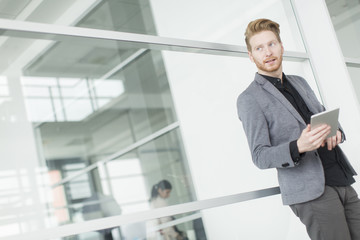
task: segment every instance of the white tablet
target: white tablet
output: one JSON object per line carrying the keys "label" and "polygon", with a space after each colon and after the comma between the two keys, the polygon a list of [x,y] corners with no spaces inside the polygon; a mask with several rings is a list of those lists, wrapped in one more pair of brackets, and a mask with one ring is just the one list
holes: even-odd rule
{"label": "white tablet", "polygon": [[310,125],[311,123],[311,129],[313,129],[322,124],[326,124],[330,126],[331,126],[331,131],[329,135],[326,137],[330,137],[335,136],[338,128],[338,124],[339,108],[335,108],[337,109],[328,110],[317,114],[312,115],[311,118]]}

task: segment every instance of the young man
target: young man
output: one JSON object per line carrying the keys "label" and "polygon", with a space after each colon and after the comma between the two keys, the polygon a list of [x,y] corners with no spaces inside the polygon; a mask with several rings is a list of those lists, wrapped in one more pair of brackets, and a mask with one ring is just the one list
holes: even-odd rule
{"label": "young man", "polygon": [[350,185],[355,182],[353,177],[356,173],[350,164],[338,145],[345,139],[342,129],[338,129],[336,136],[327,138],[331,128],[326,124],[311,130],[309,125],[311,115],[324,111],[324,107],[320,104],[312,90],[304,79],[298,76],[284,74],[282,68],[282,58],[284,50],[280,37],[279,24],[267,19],[259,19],[249,23],[245,35],[245,39],[251,61],[255,63],[258,69],[254,80],[249,86],[239,97],[237,102],[238,114],[247,137],[254,164],[261,169],[277,168],[279,182],[283,204],[288,205],[304,224],[311,239],[322,240],[360,240],[360,201],[355,191]]}

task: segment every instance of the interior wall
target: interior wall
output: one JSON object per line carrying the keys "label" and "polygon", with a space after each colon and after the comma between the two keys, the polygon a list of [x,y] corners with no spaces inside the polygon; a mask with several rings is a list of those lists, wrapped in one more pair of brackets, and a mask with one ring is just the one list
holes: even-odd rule
{"label": "interior wall", "polygon": [[[197,195],[199,200],[215,197],[223,196],[277,186],[277,175],[275,169],[260,170],[253,165],[246,138],[243,131],[241,123],[237,117],[236,102],[237,97],[250,83],[254,79],[255,68],[248,58],[242,58],[168,52],[163,53],[168,74],[187,155]],[[278,196],[248,203],[243,203],[202,212],[208,239],[247,239],[251,236],[258,236],[253,239],[306,239],[306,231],[288,207],[283,206],[280,197]],[[296,71],[299,75],[307,76],[308,64],[286,62],[285,67],[290,75]],[[258,224],[267,226],[268,231],[256,231]],[[315,84],[310,77],[309,81],[311,85]]]}
{"label": "interior wall", "polygon": [[[277,185],[276,169],[261,171],[253,165],[245,136],[236,111],[236,98],[248,85],[253,79],[257,68],[247,58],[168,52],[163,52],[163,55],[179,121],[182,135],[198,200],[256,190]],[[186,20],[190,24],[184,24],[183,19],[179,17],[173,9],[182,13],[187,11],[188,4],[180,3],[174,6],[173,2],[163,1],[151,1],[158,35],[214,42],[223,42],[244,46],[243,32],[248,22],[259,17],[266,17],[280,22],[285,51],[304,51],[296,21],[291,10],[290,1],[270,1],[242,2],[228,1],[226,5],[216,6],[216,3],[200,1],[188,14]],[[252,202],[203,211],[203,219],[209,239],[307,239],[306,231],[303,226],[288,208],[282,205],[280,197],[276,196]],[[286,74],[297,74],[306,78],[320,98],[312,70],[308,62],[298,63],[286,62],[284,70]],[[197,25],[204,21],[212,28],[202,28]],[[256,231],[259,224],[263,226],[269,226],[263,231]],[[221,15],[216,15],[220,11],[227,14]]]}

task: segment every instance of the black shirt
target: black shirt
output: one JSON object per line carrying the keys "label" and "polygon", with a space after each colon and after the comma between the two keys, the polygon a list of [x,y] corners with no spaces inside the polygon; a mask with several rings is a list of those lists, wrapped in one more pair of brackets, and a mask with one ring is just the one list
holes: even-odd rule
{"label": "black shirt", "polygon": [[[325,184],[331,186],[346,186],[350,185],[355,182],[353,175],[349,169],[342,155],[338,146],[331,150],[328,150],[326,144],[324,147],[320,147],[317,151],[320,157],[324,169],[325,177]],[[308,108],[306,104],[303,99],[294,87],[290,83],[286,78],[284,72],[282,76],[283,82],[281,84],[281,79],[263,75],[261,75],[265,78],[276,87],[293,106],[298,112],[304,120],[306,124],[310,124],[310,118],[313,114]],[[294,161],[295,162],[299,161],[304,154],[299,154],[296,140],[289,144],[289,146],[291,155]]]}

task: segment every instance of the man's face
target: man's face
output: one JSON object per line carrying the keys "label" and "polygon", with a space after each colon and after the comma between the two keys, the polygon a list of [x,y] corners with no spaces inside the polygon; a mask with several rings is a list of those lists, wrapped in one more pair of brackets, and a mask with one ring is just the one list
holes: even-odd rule
{"label": "man's face", "polygon": [[251,37],[249,42],[251,46],[251,52],[248,53],[251,61],[255,63],[257,67],[260,74],[268,75],[276,77],[281,76],[282,72],[282,57],[284,49],[283,48],[282,43],[278,41],[275,34],[271,31],[263,31],[258,33]]}

